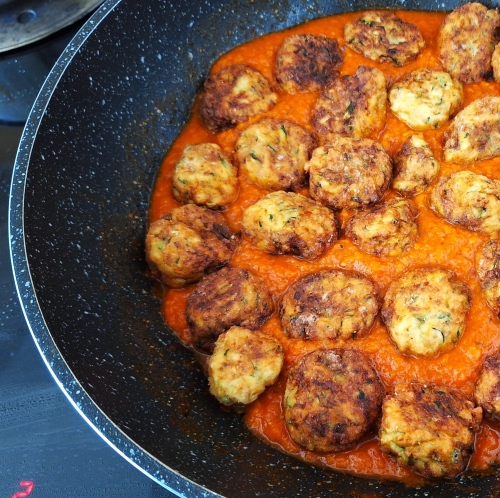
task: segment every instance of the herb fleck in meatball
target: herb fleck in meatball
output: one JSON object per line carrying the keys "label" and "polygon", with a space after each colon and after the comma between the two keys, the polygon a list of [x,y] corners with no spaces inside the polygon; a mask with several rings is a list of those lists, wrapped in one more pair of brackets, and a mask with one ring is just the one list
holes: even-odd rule
{"label": "herb fleck in meatball", "polygon": [[312,112],[311,121],[321,139],[326,142],[337,134],[359,138],[368,137],[382,129],[385,124],[387,108],[387,97],[386,80],[384,74],[378,69],[367,66],[359,66],[354,75],[347,75],[337,79],[324,88],[314,105]]}
{"label": "herb fleck in meatball", "polygon": [[463,83],[473,83],[485,78],[489,78],[491,74],[491,59],[495,43],[495,31],[500,25],[500,16],[497,10],[490,10],[479,3],[473,2],[463,4],[446,16],[440,28],[438,39],[439,56],[446,71]]}
{"label": "herb fleck in meatball", "polygon": [[428,357],[433,357],[452,348],[462,335],[465,328],[466,316],[470,306],[470,298],[467,286],[456,277],[451,271],[435,268],[421,268],[408,271],[391,283],[385,295],[381,313],[382,318],[392,339],[400,351],[404,354]]}
{"label": "herb fleck in meatball", "polygon": [[425,42],[419,29],[414,24],[405,22],[391,12],[383,12],[368,11],[354,21],[347,23],[344,29],[344,37],[347,44],[351,49],[374,61],[390,63],[397,66],[402,66],[414,60],[425,47]]}
{"label": "herb fleck in meatball", "polygon": [[306,185],[306,174],[304,170],[304,163],[309,160],[312,151],[316,146],[316,140],[305,128],[289,121],[270,118],[264,118],[243,131],[236,143],[235,156],[240,166],[241,171],[254,183],[270,190],[298,190]]}
{"label": "herb fleck in meatball", "polygon": [[337,135],[327,144],[314,150],[310,161],[304,167],[309,173],[309,190],[312,198],[335,210],[365,208],[380,201],[383,195],[389,186],[392,174],[392,164],[390,158],[381,144],[369,139],[356,139]]}
{"label": "herb fleck in meatball", "polygon": [[482,410],[460,392],[442,386],[426,385],[416,382],[397,384],[393,395],[389,395],[383,400],[382,415],[379,432],[379,443],[382,451],[395,457],[399,464],[409,466],[424,477],[442,477],[453,478],[465,470],[474,449],[475,435],[479,429],[482,419]]}
{"label": "herb fleck in meatball", "polygon": [[337,69],[342,62],[342,53],[339,48],[336,40],[325,37],[320,37],[309,34],[296,34],[285,39],[283,43],[278,50],[275,67],[275,76],[278,83],[285,92],[292,94],[306,92],[318,91],[326,84],[337,76]]}
{"label": "herb fleck in meatball", "polygon": [[304,196],[296,193],[277,191],[267,195],[245,210],[242,220],[243,232],[258,249],[273,254],[291,254],[307,260],[315,260],[324,253],[337,238],[338,234],[338,225],[336,215],[327,208]]}
{"label": "herb fleck in meatball", "polygon": [[238,193],[238,172],[236,167],[232,165],[228,158],[217,144],[209,143],[203,143],[194,145],[187,145],[184,149],[180,158],[177,162],[173,174],[173,197],[181,203],[192,203],[212,208],[224,207],[234,201]]}
{"label": "herb fleck in meatball", "polygon": [[372,210],[355,214],[346,226],[345,233],[359,247],[366,252],[378,256],[388,256],[392,257],[400,255],[413,246],[418,236],[418,228],[417,219],[418,211],[415,205],[409,200],[395,200],[377,207]]}
{"label": "herb fleck in meatball", "polygon": [[388,94],[391,110],[396,116],[414,130],[436,129],[441,127],[453,115],[458,111],[463,101],[463,89],[460,83],[452,79],[448,73],[441,71],[434,71],[426,68],[422,68],[411,72],[392,86]]}
{"label": "herb fleck in meatball", "polygon": [[431,191],[430,200],[431,208],[440,216],[451,223],[459,225],[469,230],[489,234],[496,234],[500,229],[500,181],[492,180],[485,176],[468,171],[461,171],[442,177]]}
{"label": "herb fleck in meatball", "polygon": [[291,438],[299,445],[307,450],[321,452],[335,452],[344,451],[353,447],[372,429],[379,415],[381,403],[384,395],[384,388],[376,372],[363,354],[354,350],[334,349],[320,349],[304,355],[291,369],[287,379],[283,406],[285,422]]}
{"label": "herb fleck in meatball", "polygon": [[457,114],[446,132],[443,153],[446,162],[466,163],[500,156],[500,96],[487,96],[474,101]]}
{"label": "herb fleck in meatball", "polygon": [[500,353],[495,353],[485,358],[480,375],[476,384],[474,392],[474,398],[476,403],[482,408],[484,417],[500,424]]}
{"label": "herb fleck in meatball", "polygon": [[393,161],[394,165],[394,175],[391,187],[405,197],[415,196],[425,190],[437,177],[440,167],[438,162],[435,158],[429,145],[420,135],[411,135],[403,144],[395,156]]}
{"label": "herb fleck in meatball", "polygon": [[366,336],[371,329],[379,310],[379,302],[378,291],[371,279],[359,273],[345,270],[330,270],[309,275],[300,279],[288,288],[282,299],[279,312],[282,326],[285,334],[296,339],[354,339]]}
{"label": "herb fleck in meatball", "polygon": [[496,314],[500,318],[500,241],[496,239],[487,241],[475,255],[476,270],[483,293],[488,304]]}
{"label": "herb fleck in meatball", "polygon": [[268,290],[260,279],[247,270],[234,267],[226,267],[205,277],[198,285],[188,298],[186,310],[187,321],[192,335],[193,346],[199,351],[210,354],[219,335],[226,331],[233,326],[239,326],[253,330],[259,329],[267,320],[273,311],[273,300]]}
{"label": "herb fleck in meatball", "polygon": [[237,238],[230,230],[222,214],[191,204],[173,210],[160,219],[150,225],[146,238],[146,257],[154,277],[170,287],[182,287],[198,281],[204,276],[229,263],[237,243]]}
{"label": "herb fleck in meatball", "polygon": [[199,109],[200,115],[205,124],[212,132],[217,133],[234,127],[238,124],[246,121],[251,117],[269,111],[277,102],[277,94],[272,89],[268,81],[261,73],[245,64],[237,64],[224,67],[215,74],[209,75],[205,82]]}
{"label": "herb fleck in meatball", "polygon": [[276,381],[281,371],[284,360],[283,348],[277,340],[261,332],[236,326],[232,326],[228,331],[221,334],[216,341],[213,353],[208,360],[208,375],[211,393],[224,405],[243,404],[248,404],[254,401],[265,389]]}

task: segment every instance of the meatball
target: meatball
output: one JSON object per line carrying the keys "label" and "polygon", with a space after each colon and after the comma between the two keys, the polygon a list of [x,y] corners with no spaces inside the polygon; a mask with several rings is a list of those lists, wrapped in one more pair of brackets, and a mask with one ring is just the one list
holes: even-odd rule
{"label": "meatball", "polygon": [[304,164],[310,157],[312,151],[317,145],[314,137],[303,127],[289,121],[270,118],[264,118],[243,131],[236,143],[235,156],[241,170],[250,180],[258,185],[270,190],[292,190],[296,191],[305,186],[306,182],[306,174],[304,170]]}
{"label": "meatball", "polygon": [[476,270],[483,294],[488,304],[500,319],[500,241],[496,239],[487,241],[475,255]]}
{"label": "meatball", "polygon": [[325,252],[331,244],[337,240],[338,232],[338,222],[335,214],[327,208],[302,195],[290,192],[278,191],[267,195],[245,210],[242,220],[243,232],[258,249],[273,254],[291,254],[309,261],[315,260]]}
{"label": "meatball", "polygon": [[475,436],[479,429],[482,419],[482,410],[461,393],[444,386],[427,385],[417,382],[397,383],[394,394],[386,396],[383,402],[379,434],[379,443],[382,451],[395,457],[399,464],[409,466],[424,477],[444,477],[453,478],[465,470],[474,448]]}
{"label": "meatball", "polygon": [[290,94],[318,91],[332,79],[337,76],[337,69],[342,62],[343,57],[336,40],[325,37],[319,37],[309,34],[296,34],[285,39],[283,43],[278,50],[275,67],[275,77],[282,90]]}
{"label": "meatball", "polygon": [[496,353],[486,357],[483,363],[482,369],[475,387],[474,394],[474,401],[482,408],[484,416],[496,423],[500,423],[500,353]]}
{"label": "meatball", "polygon": [[500,96],[487,96],[474,101],[457,114],[446,132],[443,153],[446,162],[466,163],[500,156]]}
{"label": "meatball", "polygon": [[192,204],[188,204],[173,210],[160,219],[150,225],[146,238],[146,258],[152,272],[152,276],[168,286],[176,288],[185,286],[198,281],[205,275],[214,271],[230,262],[238,241],[236,236],[232,234],[222,214]]}
{"label": "meatball", "polygon": [[434,71],[426,68],[422,68],[411,72],[391,87],[388,94],[391,110],[398,118],[414,130],[438,129],[455,114],[461,106],[463,101],[463,89],[461,84],[453,79],[448,73],[441,71]]}
{"label": "meatball", "polygon": [[417,219],[418,211],[415,205],[409,200],[394,200],[368,211],[355,214],[348,223],[345,230],[347,236],[359,247],[365,252],[379,256],[388,256],[392,257],[400,255],[413,246],[418,236],[418,228]]}
{"label": "meatball", "polygon": [[233,326],[239,326],[253,330],[259,329],[267,320],[272,313],[274,308],[272,297],[262,281],[248,270],[234,267],[226,267],[205,277],[188,297],[186,312],[187,321],[192,335],[193,346],[199,351],[210,354],[219,335],[226,331]]}
{"label": "meatball", "polygon": [[379,415],[384,393],[384,388],[377,373],[367,358],[361,353],[354,350],[334,349],[319,349],[305,355],[291,368],[287,378],[283,406],[285,423],[291,438],[299,445],[307,450],[321,452],[336,452],[348,450],[357,444],[373,427]]}
{"label": "meatball", "polygon": [[430,197],[431,208],[448,222],[459,225],[469,230],[492,235],[497,233],[500,229],[500,181],[492,180],[485,176],[468,171],[460,171],[441,178],[432,190]]}
{"label": "meatball", "polygon": [[440,167],[438,162],[435,158],[429,145],[420,135],[410,135],[404,142],[394,158],[394,176],[392,182],[392,188],[405,197],[415,196],[425,190],[437,177]]}
{"label": "meatball", "polygon": [[460,338],[465,328],[466,316],[470,306],[470,298],[467,286],[456,277],[452,272],[437,268],[420,268],[408,271],[391,283],[384,298],[381,315],[391,337],[399,350],[404,354],[428,357],[433,357],[452,348]]}
{"label": "meatball", "polygon": [[391,160],[382,145],[370,139],[357,139],[339,136],[335,136],[328,144],[314,150],[311,159],[305,166],[306,171],[309,172],[309,190],[312,198],[335,210],[365,208],[376,203],[381,200],[391,181],[392,169]]}
{"label": "meatball", "polygon": [[277,340],[261,332],[236,326],[232,326],[228,331],[221,334],[217,339],[213,353],[208,360],[208,374],[210,391],[223,405],[248,404],[254,401],[269,386],[275,383],[281,371],[284,360],[283,348]]}
{"label": "meatball", "polygon": [[234,127],[238,124],[246,121],[251,117],[270,110],[277,102],[277,95],[272,89],[268,80],[258,71],[245,64],[237,64],[224,67],[218,72],[208,76],[203,88],[199,109],[200,116],[205,124],[214,134]]}
{"label": "meatball", "polygon": [[238,172],[236,167],[232,165],[228,158],[217,144],[209,143],[202,143],[194,145],[187,145],[184,149],[180,158],[177,162],[173,174],[173,197],[181,203],[192,203],[210,208],[219,208],[227,205],[234,201],[238,193]]}
{"label": "meatball", "polygon": [[303,277],[288,288],[281,301],[279,311],[282,327],[287,336],[297,339],[354,339],[366,336],[371,329],[379,310],[379,302],[378,291],[371,279],[359,273],[345,270],[328,270]]}
{"label": "meatball", "polygon": [[312,110],[311,121],[322,141],[328,141],[336,134],[359,138],[368,137],[382,129],[385,125],[387,106],[387,97],[386,80],[384,74],[378,69],[366,66],[359,66],[354,75],[347,75],[337,79],[324,89],[316,101]]}
{"label": "meatball", "polygon": [[353,50],[374,61],[390,63],[396,66],[402,66],[414,60],[425,47],[425,42],[419,29],[414,24],[405,22],[393,13],[386,11],[380,12],[368,11],[356,20],[346,24],[344,30],[344,38],[348,46]]}
{"label": "meatball", "polygon": [[495,30],[500,24],[500,16],[497,10],[490,10],[479,3],[472,2],[463,4],[448,14],[441,25],[438,37],[438,44],[439,56],[446,71],[461,82],[466,84],[479,81],[484,78],[489,78],[491,74],[491,60],[495,42]]}
{"label": "meatball", "polygon": [[500,82],[500,43],[496,45],[494,50],[492,56],[491,62],[494,80],[497,82]]}

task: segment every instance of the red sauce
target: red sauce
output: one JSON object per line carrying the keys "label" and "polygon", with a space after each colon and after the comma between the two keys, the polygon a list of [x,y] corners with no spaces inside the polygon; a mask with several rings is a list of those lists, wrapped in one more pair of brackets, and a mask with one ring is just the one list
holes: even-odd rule
{"label": "red sauce", "polygon": [[[268,286],[277,301],[289,285],[305,274],[332,268],[343,268],[357,270],[371,277],[379,286],[382,296],[392,280],[410,268],[427,265],[432,265],[453,270],[462,280],[468,283],[472,296],[472,307],[468,315],[465,333],[457,345],[450,351],[435,358],[417,358],[400,355],[380,320],[366,338],[353,341],[306,341],[291,339],[283,334],[278,317],[274,316],[263,326],[263,331],[279,339],[286,353],[285,368],[306,352],[321,347],[346,347],[359,349],[372,359],[388,391],[397,379],[412,379],[454,387],[471,396],[485,356],[500,348],[500,322],[486,304],[477,281],[474,266],[474,254],[487,237],[453,226],[438,218],[428,207],[428,191],[414,198],[420,212],[418,220],[420,235],[413,248],[398,258],[380,258],[364,253],[343,236],[316,262],[307,262],[293,257],[264,254],[243,239],[234,256],[232,265],[249,269],[259,275]],[[284,387],[284,374],[279,381],[247,408],[244,418],[250,430],[276,448],[311,463],[364,476],[376,476],[416,483],[419,479],[407,468],[401,467],[379,450],[375,435],[350,452],[321,455],[302,450],[290,439],[283,421],[281,404]],[[351,13],[311,21],[288,30],[267,35],[235,48],[223,56],[213,65],[212,72],[230,64],[247,62],[273,82],[273,69],[277,48],[286,37],[296,33],[308,33],[335,38],[343,46],[343,28],[345,23],[356,18],[360,13]],[[201,122],[195,105],[192,115],[162,163],[153,194],[150,211],[150,222],[155,220],[179,205],[172,197],[172,170],[185,145],[192,143],[217,142],[231,157],[237,137],[249,122],[217,135],[210,133]],[[341,74],[353,74],[361,63],[379,67],[392,83],[418,67],[442,70],[437,54],[436,39],[444,13],[396,11],[396,15],[419,26],[426,42],[426,48],[415,61],[403,67],[395,67],[370,61],[346,48]],[[280,91],[278,104],[265,115],[291,120],[311,130],[309,121],[312,105],[317,97],[315,93],[290,95]],[[178,290],[167,290],[164,295],[164,314],[166,321],[184,343],[190,344],[190,335],[185,316],[185,305],[192,288]],[[482,470],[499,461],[500,447],[499,429],[485,423],[477,437],[476,450],[470,464],[471,469]],[[239,198],[223,212],[229,224],[236,231],[240,230],[243,210],[268,192],[240,177]],[[389,112],[385,128],[375,138],[382,143],[391,156],[408,136],[409,128]],[[441,162],[441,176],[464,168],[500,180],[500,158],[464,165]],[[465,105],[484,95],[500,95],[500,84],[489,82],[464,85]],[[438,160],[442,158],[443,129],[425,131],[424,135]],[[343,226],[351,213],[340,213],[340,220]]]}

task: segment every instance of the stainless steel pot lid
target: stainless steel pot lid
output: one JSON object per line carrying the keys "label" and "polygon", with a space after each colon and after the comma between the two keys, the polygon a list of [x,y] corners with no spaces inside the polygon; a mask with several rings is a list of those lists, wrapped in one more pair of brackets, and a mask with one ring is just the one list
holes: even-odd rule
{"label": "stainless steel pot lid", "polygon": [[0,0],[0,52],[11,50],[39,40],[69,25],[88,14],[105,0]]}

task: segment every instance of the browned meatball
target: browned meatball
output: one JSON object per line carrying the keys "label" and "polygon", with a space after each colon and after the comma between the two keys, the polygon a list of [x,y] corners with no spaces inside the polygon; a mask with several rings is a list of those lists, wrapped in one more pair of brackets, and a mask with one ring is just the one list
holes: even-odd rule
{"label": "browned meatball", "polygon": [[233,326],[239,326],[253,330],[259,329],[272,313],[274,308],[272,297],[262,281],[248,270],[234,267],[226,267],[205,277],[190,295],[187,302],[186,312],[187,320],[192,336],[193,345],[199,351],[210,354],[219,335],[226,331]]}
{"label": "browned meatball", "polygon": [[351,49],[374,61],[387,62],[397,66],[402,66],[414,60],[425,47],[425,42],[419,28],[413,24],[405,22],[392,12],[384,11],[368,11],[354,21],[346,24],[344,31],[344,38]]}
{"label": "browned meatball", "polygon": [[478,277],[484,296],[488,304],[500,319],[500,241],[497,239],[487,241],[475,255],[475,264]]}
{"label": "browned meatball", "polygon": [[500,25],[500,16],[497,10],[491,10],[479,3],[474,2],[461,5],[446,16],[440,28],[438,40],[439,55],[445,69],[455,78],[464,83],[472,83],[491,76],[491,59],[495,44],[495,31]]}
{"label": "browned meatball", "polygon": [[367,66],[359,66],[355,74],[341,77],[325,88],[315,103],[312,112],[311,121],[321,139],[325,142],[329,141],[336,134],[344,135],[358,138],[368,137],[382,129],[385,124],[387,108],[387,95],[386,80],[384,74],[378,69]]}
{"label": "browned meatball", "polygon": [[479,430],[483,411],[461,393],[443,386],[427,385],[416,382],[397,384],[394,395],[389,395],[384,399],[379,434],[379,443],[382,451],[395,457],[399,464],[411,466],[417,473],[427,477],[444,477],[453,478],[465,470],[474,449],[475,434]]}
{"label": "browned meatball", "polygon": [[291,438],[299,445],[307,450],[321,452],[335,452],[344,451],[351,448],[372,429],[379,415],[384,389],[378,375],[367,358],[361,353],[354,350],[334,349],[320,349],[304,355],[291,369],[287,379],[283,406],[285,422]]}
{"label": "browned meatball", "polygon": [[379,302],[378,291],[371,279],[359,273],[345,270],[330,270],[309,275],[299,280],[289,287],[284,295],[280,304],[280,315],[281,323],[285,333],[292,338],[303,339],[347,339],[364,337],[369,333],[379,310]]}
{"label": "browned meatball", "polygon": [[475,401],[483,410],[483,415],[496,423],[500,423],[500,353],[495,353],[485,358],[480,375],[476,384],[474,394]]}
{"label": "browned meatball", "polygon": [[198,281],[205,275],[229,263],[237,243],[237,238],[230,230],[222,214],[191,204],[173,210],[160,219],[150,225],[146,238],[146,258],[154,277],[170,287],[181,287]]}
{"label": "browned meatball", "polygon": [[315,149],[309,162],[304,167],[309,173],[309,190],[312,198],[335,210],[365,208],[380,201],[390,184],[392,173],[392,164],[390,158],[381,144],[369,139],[355,139],[336,135],[327,145]]}
{"label": "browned meatball", "polygon": [[343,57],[336,40],[325,37],[319,37],[309,34],[296,34],[285,39],[283,43],[278,50],[275,68],[275,76],[278,83],[285,92],[292,94],[304,92],[318,91],[331,80],[337,76],[337,68],[342,62]]}
{"label": "browned meatball", "polygon": [[366,212],[361,212],[354,215],[347,225],[345,231],[347,236],[352,239],[354,243],[364,251],[377,256],[398,256],[413,246],[418,236],[418,225],[416,220],[418,213],[416,206],[410,200],[401,200],[397,199]]}
{"label": "browned meatball", "polygon": [[258,71],[245,64],[237,64],[224,67],[218,72],[209,76],[205,82],[199,109],[200,115],[205,124],[212,132],[217,133],[233,127],[240,123],[245,122],[251,117],[270,110],[277,102],[277,95],[272,89],[267,79]]}

